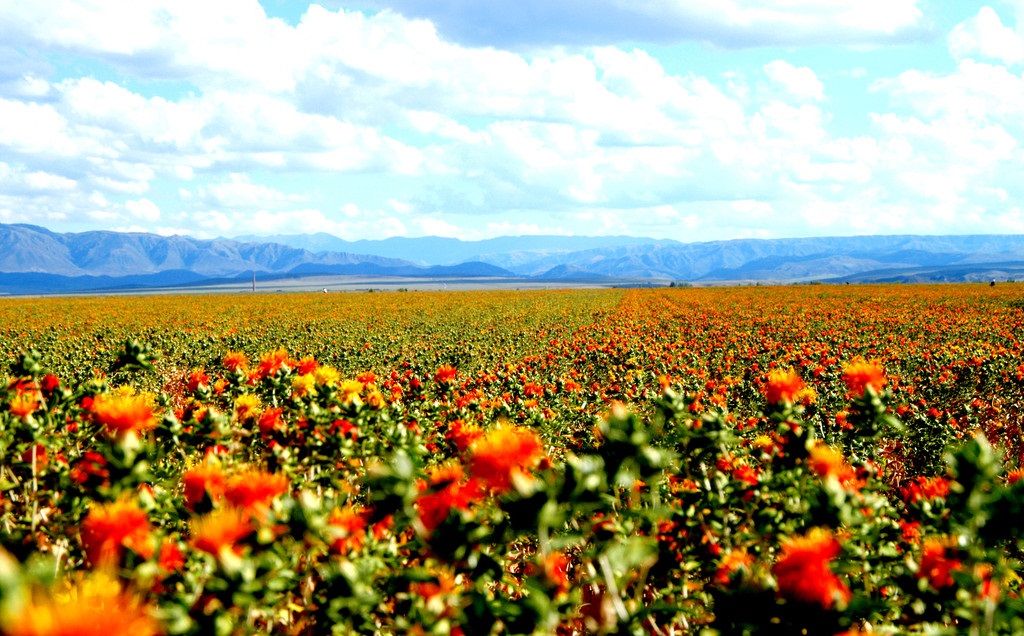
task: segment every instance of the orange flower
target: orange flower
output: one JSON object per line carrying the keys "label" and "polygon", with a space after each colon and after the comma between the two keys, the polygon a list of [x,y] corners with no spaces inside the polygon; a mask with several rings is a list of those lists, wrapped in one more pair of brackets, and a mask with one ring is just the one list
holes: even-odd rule
{"label": "orange flower", "polygon": [[247,512],[259,514],[267,510],[273,499],[289,491],[291,485],[286,475],[250,470],[232,476],[226,481],[225,496],[228,502]]}
{"label": "orange flower", "polygon": [[754,556],[748,553],[744,550],[731,550],[723,556],[714,576],[715,581],[721,585],[728,585],[734,574],[741,568],[749,569],[754,561]]}
{"label": "orange flower", "polygon": [[449,423],[445,438],[452,441],[460,453],[466,451],[473,443],[477,439],[483,434],[483,430],[479,427],[471,424],[467,425],[460,418]]}
{"label": "orange flower", "polygon": [[199,368],[192,371],[189,376],[186,387],[188,392],[193,393],[197,391],[201,387],[208,387],[210,384],[210,379],[203,368]]}
{"label": "orange flower", "polygon": [[191,526],[191,547],[215,556],[219,555],[224,551],[240,552],[238,542],[254,532],[254,528],[248,514],[238,508],[228,507],[215,510],[208,514],[193,520]]}
{"label": "orange flower", "polygon": [[846,603],[852,595],[850,591],[835,575],[830,568],[830,562],[840,554],[841,546],[828,530],[821,528],[814,528],[805,535],[784,540],[781,545],[781,555],[771,570],[777,581],[779,595],[803,602],[820,604],[824,609],[830,609],[837,600]]}
{"label": "orange flower", "polygon": [[523,475],[537,465],[544,456],[543,444],[535,432],[527,428],[499,426],[485,433],[475,441],[471,447],[471,458],[470,462],[471,474],[497,492],[507,492],[511,487],[513,478],[517,475]]}
{"label": "orange flower", "polygon": [[225,368],[230,371],[245,370],[248,365],[248,360],[246,355],[241,352],[229,351],[224,357],[222,362]]}
{"label": "orange flower", "polygon": [[83,521],[80,530],[83,545],[90,561],[94,566],[115,565],[120,561],[123,551],[126,547],[147,559],[152,553],[153,547],[150,534],[151,528],[145,512],[134,502],[126,499],[121,499],[110,504],[93,506]]}
{"label": "orange flower", "polygon": [[[423,598],[429,603],[439,597],[449,595],[456,591],[459,587],[455,575],[451,572],[445,569],[438,569],[436,576],[436,581],[419,581],[411,583],[409,588],[410,592]],[[439,609],[443,610],[443,603]]]}
{"label": "orange flower", "polygon": [[846,488],[854,485],[856,474],[853,468],[847,464],[842,454],[826,444],[818,444],[810,449],[807,465],[810,470],[825,480],[834,479]]}
{"label": "orange flower", "polygon": [[376,384],[377,376],[371,371],[367,371],[361,373],[357,375],[356,379],[361,383],[368,386],[372,386]]}
{"label": "orange flower", "polygon": [[150,397],[143,394],[118,393],[95,396],[91,406],[92,418],[95,422],[104,426],[112,433],[119,437],[149,431],[156,427],[157,423],[156,415],[153,410]]}
{"label": "orange flower", "polygon": [[451,384],[457,378],[457,369],[450,365],[442,365],[435,371],[434,378],[435,382],[442,384]]}
{"label": "orange flower", "polygon": [[777,369],[770,372],[764,390],[766,401],[770,404],[792,404],[814,398],[814,391],[806,386],[794,369],[785,370]]}
{"label": "orange flower", "polygon": [[544,558],[542,563],[546,579],[561,592],[568,591],[570,582],[568,575],[568,568],[570,561],[568,556],[562,552],[558,551],[553,551]]}
{"label": "orange flower", "polygon": [[876,392],[881,391],[888,381],[878,361],[868,361],[858,358],[845,365],[843,373],[843,380],[847,387],[851,397],[861,397],[869,387]]}
{"label": "orange flower", "polygon": [[916,577],[920,579],[927,579],[931,587],[937,590],[946,587],[951,586],[955,583],[950,573],[962,569],[962,562],[954,557],[956,550],[956,543],[949,539],[941,539],[932,537],[924,540],[922,547],[922,553],[920,567]]}
{"label": "orange flower", "polygon": [[118,584],[112,580],[101,581],[95,576],[71,587],[70,592],[32,598],[12,616],[4,618],[2,632],[7,636],[155,636],[163,632],[159,624],[150,614],[148,607],[135,598],[123,592]]}
{"label": "orange flower", "polygon": [[280,348],[274,351],[269,352],[260,357],[260,361],[257,367],[250,375],[250,381],[258,381],[264,378],[276,375],[279,370],[289,362],[287,350]]}
{"label": "orange flower", "polygon": [[29,416],[41,406],[41,402],[38,394],[31,392],[19,393],[9,401],[8,406],[12,415],[23,418]]}
{"label": "orange flower", "polygon": [[223,497],[225,490],[225,477],[218,462],[214,460],[209,460],[185,471],[182,475],[182,481],[186,503],[189,510],[193,510],[195,505],[203,499],[204,495],[208,495],[212,501],[216,501]]}
{"label": "orange flower", "polygon": [[338,554],[346,554],[360,549],[365,543],[367,522],[364,509],[357,507],[349,506],[345,508],[334,508],[328,518],[328,523],[335,532],[336,536],[331,544],[331,551]]}

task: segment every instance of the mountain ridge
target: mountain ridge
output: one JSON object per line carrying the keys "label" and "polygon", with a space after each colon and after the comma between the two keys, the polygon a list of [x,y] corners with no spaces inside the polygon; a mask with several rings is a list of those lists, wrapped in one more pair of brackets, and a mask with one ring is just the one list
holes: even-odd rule
{"label": "mountain ridge", "polygon": [[377,241],[349,241],[323,234],[276,236],[312,247],[332,245],[354,249],[378,249],[381,253],[358,253],[351,251],[319,251],[272,241],[252,241],[252,237],[204,239],[137,232],[93,231],[63,234],[30,224],[0,224],[0,293],[57,293],[125,288],[165,288],[186,285],[207,285],[253,273],[293,277],[331,276],[524,279],[594,285],[613,285],[641,279],[650,283],[732,284],[741,283],[953,281],[1024,278],[1024,235],[897,235],[736,240],[684,243],[672,240],[623,237],[506,236],[477,242],[439,237],[381,239]]}

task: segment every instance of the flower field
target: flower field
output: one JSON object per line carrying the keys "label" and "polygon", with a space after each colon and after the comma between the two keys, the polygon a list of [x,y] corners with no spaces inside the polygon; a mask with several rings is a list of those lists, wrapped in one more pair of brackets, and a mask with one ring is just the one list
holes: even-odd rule
{"label": "flower field", "polygon": [[435,292],[24,299],[0,300],[0,363],[8,370],[0,405],[0,635],[153,634],[1024,634],[1020,570],[1024,533],[1024,285],[750,287],[691,289]]}

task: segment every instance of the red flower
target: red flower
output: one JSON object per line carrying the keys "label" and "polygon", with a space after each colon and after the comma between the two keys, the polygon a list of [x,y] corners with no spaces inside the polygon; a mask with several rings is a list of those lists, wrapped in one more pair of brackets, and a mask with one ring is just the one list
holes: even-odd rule
{"label": "red flower", "polygon": [[942,477],[916,477],[906,486],[902,489],[902,493],[906,502],[911,504],[923,500],[932,500],[938,498],[944,498],[949,495],[951,482],[947,479]]}
{"label": "red flower", "polygon": [[805,535],[784,540],[781,545],[781,555],[771,570],[777,581],[779,595],[803,602],[820,604],[824,609],[830,609],[837,600],[846,603],[852,595],[850,591],[836,576],[830,569],[830,562],[838,556],[841,551],[841,545],[827,529],[815,528]]}
{"label": "red flower", "polygon": [[356,376],[356,380],[361,383],[368,386],[375,385],[377,380],[377,375],[370,371],[360,373]]}
{"label": "red flower", "polygon": [[415,503],[422,524],[425,529],[432,532],[448,517],[452,509],[468,510],[471,503],[478,500],[481,494],[479,483],[474,480],[465,480],[465,474],[460,464],[450,463],[432,468],[428,476],[429,481],[421,481],[419,485],[420,493]]}
{"label": "red flower", "polygon": [[118,563],[126,547],[146,558],[152,554],[153,550],[150,534],[151,528],[146,515],[135,502],[122,499],[109,504],[92,507],[84,520],[80,529],[81,538],[89,560],[94,566],[113,565]]}
{"label": "red flower", "polygon": [[250,375],[250,381],[257,381],[276,375],[279,370],[287,364],[288,360],[288,354],[285,349],[281,348],[265,354],[261,356],[260,361],[257,367]]}
{"label": "red flower", "polygon": [[49,395],[56,391],[60,386],[60,379],[52,374],[47,374],[40,380],[40,389],[44,394]]}
{"label": "red flower", "polygon": [[283,411],[283,407],[273,407],[265,410],[258,419],[258,427],[261,434],[265,436],[269,435],[273,432],[283,430],[284,424],[281,418]]}
{"label": "red flower", "polygon": [[189,510],[193,510],[195,505],[201,501],[207,494],[213,502],[222,498],[225,492],[225,477],[218,462],[214,460],[208,460],[182,473],[182,481],[186,503]]}
{"label": "red flower", "polygon": [[106,467],[107,461],[105,457],[96,451],[90,450],[85,452],[83,456],[70,471],[70,478],[78,484],[84,484],[92,478],[96,478],[102,483],[106,483],[109,478],[109,471]]}
{"label": "red flower", "polygon": [[758,485],[759,479],[757,471],[749,465],[740,465],[732,470],[732,477],[737,480],[746,484],[752,487]]}
{"label": "red flower", "polygon": [[486,432],[474,442],[471,448],[470,470],[472,475],[482,481],[494,491],[505,492],[511,488],[513,478],[518,475],[523,475],[536,466],[545,455],[543,445],[536,433],[527,428],[499,426]]}
{"label": "red flower", "polygon": [[923,541],[920,567],[916,577],[920,579],[927,579],[931,587],[937,590],[946,587],[952,586],[954,581],[950,573],[962,569],[962,562],[954,557],[956,550],[956,544],[946,539],[930,538]]}
{"label": "red flower", "polygon": [[318,362],[310,356],[307,356],[296,362],[296,374],[300,376],[310,374],[316,371],[319,366]]}
{"label": "red flower", "polygon": [[562,552],[558,551],[552,551],[547,557],[543,559],[543,565],[545,576],[548,582],[562,592],[568,591],[569,587],[568,567],[570,562],[569,557]]}
{"label": "red flower", "polygon": [[367,523],[365,512],[362,508],[350,506],[345,508],[334,508],[328,518],[328,524],[334,532],[335,536],[331,544],[331,551],[337,554],[346,554],[360,549],[365,543]]}
{"label": "red flower", "polygon": [[185,557],[177,543],[173,541],[167,540],[162,543],[158,557],[158,564],[161,569],[166,572],[174,572],[183,569],[185,564]]}

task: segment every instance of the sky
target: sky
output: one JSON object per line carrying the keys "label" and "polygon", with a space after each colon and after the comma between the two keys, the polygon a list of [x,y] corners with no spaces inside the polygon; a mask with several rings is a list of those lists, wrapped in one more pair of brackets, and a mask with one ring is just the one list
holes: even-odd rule
{"label": "sky", "polygon": [[0,223],[33,223],[60,232],[109,230],[191,235],[200,238],[327,232],[348,240],[430,235],[475,240],[505,235],[631,235],[684,241],[850,235],[1024,233],[1024,0],[608,0],[158,0],[0,0]]}

